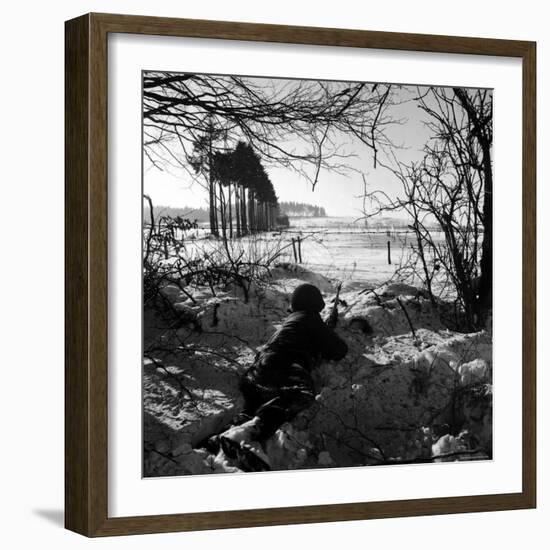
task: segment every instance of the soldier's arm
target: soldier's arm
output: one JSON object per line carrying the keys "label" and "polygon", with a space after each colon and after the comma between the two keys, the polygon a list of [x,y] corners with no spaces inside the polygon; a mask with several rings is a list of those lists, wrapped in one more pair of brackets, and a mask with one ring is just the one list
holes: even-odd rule
{"label": "soldier's arm", "polygon": [[329,360],[340,360],[348,353],[348,347],[345,341],[338,336],[335,331],[324,323],[320,317],[316,330],[316,338],[319,344],[322,357]]}

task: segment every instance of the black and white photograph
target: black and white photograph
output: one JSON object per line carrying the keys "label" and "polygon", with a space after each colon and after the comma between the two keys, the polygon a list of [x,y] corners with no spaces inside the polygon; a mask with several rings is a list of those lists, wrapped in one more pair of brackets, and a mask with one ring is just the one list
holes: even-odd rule
{"label": "black and white photograph", "polygon": [[152,477],[402,465],[493,460],[493,343],[492,328],[493,266],[493,90],[406,83],[336,81],[158,71],[142,71],[142,318],[143,477]]}
{"label": "black and white photograph", "polygon": [[49,3],[25,0],[5,4],[2,41],[3,265],[3,357],[2,548],[148,550],[157,543],[165,550],[289,550],[303,544],[325,550],[348,544],[402,550],[520,550],[528,540],[547,540],[550,508],[550,475],[540,475],[549,457],[550,393],[550,337],[550,295],[544,274],[550,272],[550,206],[548,149],[550,145],[550,37],[545,3],[526,0],[512,9],[495,0],[466,0],[445,10],[437,0],[378,2],[302,2],[94,0]]}

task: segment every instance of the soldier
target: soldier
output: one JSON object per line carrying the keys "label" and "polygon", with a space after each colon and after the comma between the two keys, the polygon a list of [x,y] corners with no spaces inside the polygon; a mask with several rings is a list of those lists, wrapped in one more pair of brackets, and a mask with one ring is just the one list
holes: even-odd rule
{"label": "soldier", "polygon": [[319,289],[312,284],[302,284],[295,289],[291,298],[291,313],[258,354],[254,363],[242,376],[240,386],[245,402],[243,411],[237,423],[220,435],[218,441],[227,456],[237,459],[248,470],[270,470],[270,464],[262,445],[283,424],[293,419],[297,414],[310,406],[315,401],[315,392],[311,373],[321,360],[340,360],[347,354],[348,347],[329,325],[336,322],[338,297],[328,325],[323,321],[320,314],[325,304]]}

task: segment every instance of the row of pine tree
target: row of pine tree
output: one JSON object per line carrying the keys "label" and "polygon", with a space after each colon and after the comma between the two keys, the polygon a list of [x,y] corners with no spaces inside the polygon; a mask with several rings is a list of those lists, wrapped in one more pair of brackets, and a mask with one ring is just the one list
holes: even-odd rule
{"label": "row of pine tree", "polygon": [[204,174],[208,183],[210,231],[213,235],[234,238],[261,231],[267,231],[274,228],[278,211],[278,200],[272,183],[259,157],[249,144],[239,141],[234,149],[214,149],[213,144],[219,137],[213,129],[199,138],[195,144],[194,153],[190,161],[195,172]]}

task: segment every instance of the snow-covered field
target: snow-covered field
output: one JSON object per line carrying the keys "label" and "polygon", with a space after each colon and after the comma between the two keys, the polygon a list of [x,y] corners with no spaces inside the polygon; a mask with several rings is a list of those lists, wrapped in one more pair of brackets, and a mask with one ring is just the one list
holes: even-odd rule
{"label": "snow-covered field", "polygon": [[[389,280],[394,274],[396,268],[406,259],[412,238],[411,232],[405,228],[389,226],[385,228],[367,227],[363,221],[348,217],[329,218],[290,218],[290,228],[283,233],[289,238],[300,236],[304,239],[302,243],[302,258],[305,267],[331,278],[335,278],[345,281],[354,281],[373,284],[381,284]],[[388,262],[387,242],[390,242],[391,264]]]}
{"label": "snow-covered field", "polygon": [[[317,404],[280,429],[265,446],[274,469],[312,468],[458,460],[487,459],[492,453],[492,334],[486,331],[464,334],[449,329],[450,304],[439,302],[435,305],[417,288],[397,282],[371,290],[375,285],[355,280],[344,286],[337,330],[351,348],[343,362],[322,364],[315,374]],[[287,315],[289,293],[304,280],[316,284],[325,296],[328,311],[335,292],[334,281],[301,265],[284,264],[272,270],[270,277],[252,287],[248,303],[239,288],[229,287],[213,296],[208,288],[194,290],[192,300],[172,284],[161,291],[174,307],[166,318],[159,311],[145,310],[145,356],[143,372],[144,406],[144,476],[203,474],[240,471],[222,452],[215,456],[196,446],[202,439],[226,427],[242,405],[237,386],[239,374],[252,363],[255,353]]]}
{"label": "snow-covered field", "polygon": [[[405,227],[388,226],[383,228],[366,226],[364,221],[352,217],[290,218],[290,228],[256,235],[239,239],[240,246],[247,248],[253,245],[274,250],[278,247],[282,249],[281,261],[294,262],[292,239],[301,238],[301,253],[303,266],[326,277],[350,283],[354,282],[378,285],[385,283],[393,277],[396,269],[406,261],[413,238],[412,232]],[[208,244],[206,226],[187,234],[187,250],[218,246],[216,242]],[[443,234],[433,231],[434,240],[443,239]],[[388,242],[390,243],[391,263],[388,263]],[[196,240],[189,242],[188,236],[195,235]]]}

